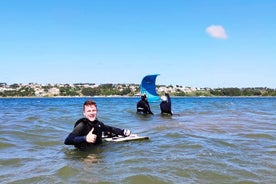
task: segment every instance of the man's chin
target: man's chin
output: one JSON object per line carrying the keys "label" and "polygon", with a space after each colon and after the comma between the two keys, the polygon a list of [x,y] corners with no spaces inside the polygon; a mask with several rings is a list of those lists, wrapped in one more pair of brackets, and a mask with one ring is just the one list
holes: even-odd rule
{"label": "man's chin", "polygon": [[96,119],[94,118],[87,118],[91,121],[94,121]]}

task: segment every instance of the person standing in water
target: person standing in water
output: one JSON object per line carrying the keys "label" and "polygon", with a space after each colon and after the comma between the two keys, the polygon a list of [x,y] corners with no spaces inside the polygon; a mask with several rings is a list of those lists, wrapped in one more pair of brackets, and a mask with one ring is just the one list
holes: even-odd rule
{"label": "person standing in water", "polygon": [[137,107],[137,113],[142,114],[150,114],[154,115],[150,108],[149,102],[148,102],[146,94],[145,94],[141,96],[141,100],[139,102],[138,100]]}
{"label": "person standing in water", "polygon": [[84,102],[83,107],[83,112],[84,118],[79,119],[75,124],[73,131],[67,136],[64,142],[64,144],[69,145],[73,145],[77,148],[81,150],[85,149],[94,145],[100,144],[102,141],[102,137],[103,133],[109,135],[121,135],[126,137],[131,135],[131,131],[127,129],[122,129],[106,125],[102,122],[97,119],[97,113],[98,111],[96,103],[92,100],[88,100]]}
{"label": "person standing in water", "polygon": [[168,114],[173,115],[171,108],[171,99],[169,94],[167,93],[166,92],[164,96],[161,96],[162,103],[161,101],[160,106],[161,114],[164,115]]}

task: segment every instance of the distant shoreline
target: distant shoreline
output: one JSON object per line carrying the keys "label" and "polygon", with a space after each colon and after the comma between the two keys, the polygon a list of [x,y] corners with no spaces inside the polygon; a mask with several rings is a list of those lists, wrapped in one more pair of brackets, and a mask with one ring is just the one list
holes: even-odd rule
{"label": "distant shoreline", "polygon": [[[141,97],[137,96],[120,96],[114,95],[116,96],[61,96],[43,97],[33,96],[15,97],[1,97],[0,95],[0,99],[18,99],[23,98],[28,99],[42,99],[53,98],[51,99],[57,98],[55,99],[64,98],[129,98],[138,99]],[[171,96],[171,98],[276,98],[276,96]]]}
{"label": "distant shoreline", "polygon": [[[55,98],[58,97],[62,98],[69,97],[77,97],[75,98],[85,97],[136,97],[140,95],[140,84],[103,84],[99,85],[92,83],[80,83],[69,85],[71,84],[52,84],[44,85],[32,83],[28,84],[16,84],[8,85],[5,83],[0,83],[0,97],[39,97],[51,97]],[[156,93],[160,96],[165,93],[169,93],[171,96],[190,97],[198,97],[229,96],[243,96],[247,97],[258,96],[276,96],[276,89],[266,88],[267,87],[245,88],[214,88],[216,89],[208,88],[199,88],[183,86],[175,85],[171,85],[167,86],[163,85],[156,85]]]}

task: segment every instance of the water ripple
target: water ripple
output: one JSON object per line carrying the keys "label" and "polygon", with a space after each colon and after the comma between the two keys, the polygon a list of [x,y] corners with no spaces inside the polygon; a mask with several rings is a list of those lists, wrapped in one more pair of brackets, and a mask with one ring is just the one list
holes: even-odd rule
{"label": "water ripple", "polygon": [[63,144],[64,139],[72,129],[75,121],[82,116],[81,108],[83,101],[87,98],[45,98],[37,99],[16,98],[12,99],[0,99],[0,166],[0,178],[2,183],[152,183],[273,183],[276,179],[275,175],[276,169],[275,157],[276,153],[276,98],[172,98],[173,108],[175,115],[171,117],[163,117],[159,115],[159,103],[151,104],[155,116],[141,116],[136,114],[135,109],[137,98],[96,98],[99,109],[99,118],[108,125],[130,129],[135,133],[149,136],[150,140],[144,141],[120,143],[105,143],[92,149],[82,152]]}

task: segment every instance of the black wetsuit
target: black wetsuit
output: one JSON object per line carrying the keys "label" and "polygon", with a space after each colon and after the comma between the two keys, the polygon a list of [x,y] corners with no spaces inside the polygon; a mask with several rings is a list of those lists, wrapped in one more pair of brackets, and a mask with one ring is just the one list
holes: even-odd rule
{"label": "black wetsuit", "polygon": [[141,99],[137,104],[137,113],[150,114],[154,115],[153,114],[152,111],[151,111],[149,103],[145,99]]}
{"label": "black wetsuit", "polygon": [[[97,119],[92,122],[90,121],[86,118],[83,118],[78,120],[75,124],[73,131],[68,135],[64,142],[64,144],[69,145],[74,145],[76,148],[83,149],[87,148],[89,146],[98,144],[102,142],[102,137],[103,133],[106,135],[123,135],[124,137],[124,130],[118,128],[105,125],[101,122],[97,120]],[[94,129],[92,133],[97,135],[96,142],[94,143],[90,143],[86,142],[86,135],[90,132],[93,127]]]}
{"label": "black wetsuit", "polygon": [[167,101],[162,101],[160,104],[161,115],[162,114],[168,114],[173,115],[171,109],[171,100],[169,94],[165,94],[166,98],[167,96]]}

